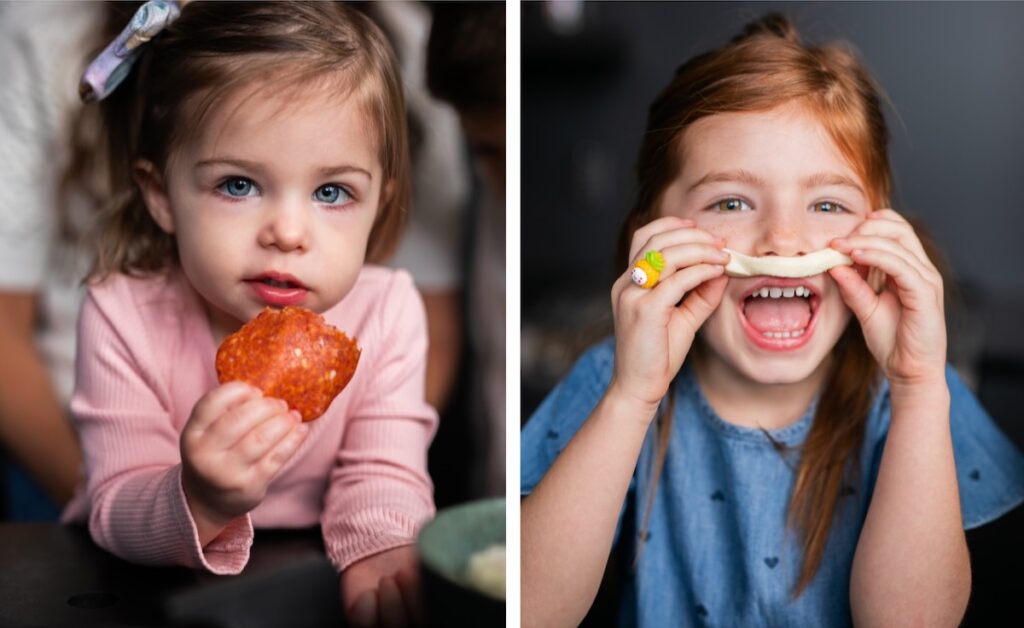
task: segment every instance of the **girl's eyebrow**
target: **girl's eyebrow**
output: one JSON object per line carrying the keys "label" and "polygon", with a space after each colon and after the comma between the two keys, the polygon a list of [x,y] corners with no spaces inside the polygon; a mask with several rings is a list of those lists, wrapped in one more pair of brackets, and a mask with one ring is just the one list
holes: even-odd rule
{"label": "girl's eyebrow", "polygon": [[748,184],[754,187],[768,187],[768,181],[749,171],[741,169],[736,170],[712,172],[705,175],[696,182],[688,189],[688,194],[698,188],[712,183],[729,182],[736,182]]}
{"label": "girl's eyebrow", "polygon": [[840,173],[820,172],[807,177],[802,183],[805,188],[836,186],[848,187],[859,193],[863,196],[866,196],[861,186],[853,179]]}
{"label": "girl's eyebrow", "polygon": [[[262,175],[266,170],[260,163],[247,160],[228,158],[212,158],[198,161],[195,165],[196,169],[204,168],[221,165],[226,165],[248,170]],[[318,176],[327,177],[340,174],[355,173],[364,175],[367,179],[372,181],[372,174],[366,169],[358,166],[345,164],[345,165],[320,167],[317,171]]]}
{"label": "girl's eyebrow", "polygon": [[[737,170],[710,172],[689,187],[688,193],[692,192],[699,187],[713,183],[730,182],[744,183],[756,187],[769,187],[767,180],[747,170],[737,169]],[[806,189],[829,186],[841,186],[851,188],[864,196],[863,188],[853,179],[843,174],[831,172],[819,172],[811,175],[802,180],[801,185]]]}

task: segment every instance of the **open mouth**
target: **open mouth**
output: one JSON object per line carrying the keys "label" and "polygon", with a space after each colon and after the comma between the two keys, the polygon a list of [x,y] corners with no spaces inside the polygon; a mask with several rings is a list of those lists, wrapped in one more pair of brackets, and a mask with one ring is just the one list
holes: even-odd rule
{"label": "open mouth", "polygon": [[806,344],[814,330],[821,299],[818,289],[810,282],[805,279],[765,278],[747,291],[740,300],[738,309],[744,330],[754,343],[763,348],[774,350],[790,350]]}

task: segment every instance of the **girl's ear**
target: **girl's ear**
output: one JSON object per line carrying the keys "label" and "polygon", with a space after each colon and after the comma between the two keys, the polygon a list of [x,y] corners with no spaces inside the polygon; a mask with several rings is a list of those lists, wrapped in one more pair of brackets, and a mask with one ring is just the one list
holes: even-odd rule
{"label": "girl's ear", "polygon": [[395,195],[396,183],[394,179],[388,179],[382,186],[380,198],[380,202],[378,204],[378,217],[381,211],[393,201]]}
{"label": "girl's ear", "polygon": [[163,231],[169,234],[175,233],[174,222],[169,199],[162,175],[157,170],[152,162],[144,159],[139,159],[132,164],[132,175],[140,190],[143,201],[150,215]]}

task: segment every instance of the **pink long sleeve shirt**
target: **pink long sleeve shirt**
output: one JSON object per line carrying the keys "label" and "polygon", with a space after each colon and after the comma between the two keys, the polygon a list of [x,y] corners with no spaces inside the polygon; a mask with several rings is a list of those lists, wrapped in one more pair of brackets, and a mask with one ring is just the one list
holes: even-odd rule
{"label": "pink long sleeve shirt", "polygon": [[84,449],[86,483],[63,512],[62,522],[86,522],[96,543],[124,559],[138,563],[189,566],[221,574],[239,573],[248,560],[254,527],[283,528],[321,525],[327,554],[339,572],[361,558],[414,542],[418,527],[433,515],[432,486],[426,470],[426,452],[437,426],[437,415],[424,398],[427,339],[423,304],[407,273],[366,265],[346,299],[324,314],[327,321],[358,340],[362,353],[355,376],[322,417],[310,424],[311,431],[299,450],[274,479],[261,505],[235,521],[203,548],[182,490],[179,436],[199,398],[218,385],[214,364],[217,348],[200,298],[180,273],[145,280],[116,274],[90,289],[80,315],[75,390],[70,409]]}

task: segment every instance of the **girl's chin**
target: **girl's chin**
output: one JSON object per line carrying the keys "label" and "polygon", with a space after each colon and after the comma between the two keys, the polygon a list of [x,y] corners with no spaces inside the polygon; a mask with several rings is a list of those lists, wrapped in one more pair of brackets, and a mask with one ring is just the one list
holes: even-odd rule
{"label": "girl's chin", "polygon": [[747,365],[738,369],[745,374],[750,381],[765,385],[785,385],[798,383],[807,379],[817,368],[818,364],[760,364]]}

